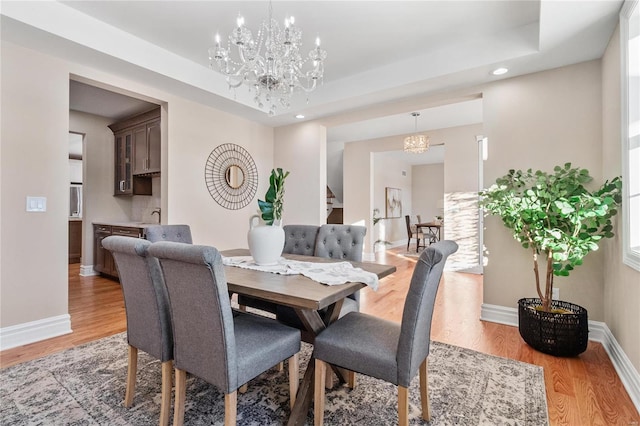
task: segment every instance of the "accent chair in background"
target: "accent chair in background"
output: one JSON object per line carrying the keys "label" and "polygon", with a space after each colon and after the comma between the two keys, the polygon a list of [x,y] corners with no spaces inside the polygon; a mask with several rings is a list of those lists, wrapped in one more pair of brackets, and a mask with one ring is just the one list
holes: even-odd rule
{"label": "accent chair in background", "polygon": [[192,237],[190,227],[189,225],[177,224],[172,225],[155,225],[146,227],[145,230],[146,239],[151,242],[166,241],[178,242],[192,244]]}
{"label": "accent chair in background", "polygon": [[[364,238],[366,234],[366,227],[362,226],[346,225],[327,224],[319,227],[315,243],[314,256],[319,257],[360,262],[362,261]],[[303,325],[298,316],[293,309],[287,306],[278,305],[276,318],[283,323],[300,329],[305,330]],[[350,312],[359,311],[359,290],[353,294],[345,298],[339,316],[341,317]],[[309,337],[303,331],[303,340],[310,341]]]}
{"label": "accent chair in background", "polygon": [[[409,251],[409,247],[412,239],[416,239],[416,252],[418,252],[420,247],[425,247],[424,242],[424,236],[422,232],[416,228],[416,225],[411,225],[411,220],[409,215],[405,215],[406,226],[408,238],[407,243],[407,252]],[[421,240],[423,240],[423,245],[420,244]]]}

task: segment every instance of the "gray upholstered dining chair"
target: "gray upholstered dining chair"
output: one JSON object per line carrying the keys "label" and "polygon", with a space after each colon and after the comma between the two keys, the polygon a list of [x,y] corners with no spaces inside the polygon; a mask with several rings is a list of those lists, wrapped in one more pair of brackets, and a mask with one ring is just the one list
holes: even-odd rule
{"label": "gray upholstered dining chair", "polygon": [[[338,260],[346,260],[358,262],[362,261],[364,242],[364,238],[366,234],[366,227],[353,225],[326,224],[321,226],[318,231],[315,243],[314,255],[317,257],[330,258]],[[298,316],[292,308],[285,306],[278,306],[276,314],[277,319],[285,324],[293,326],[297,328],[304,329],[304,327]],[[360,292],[358,290],[344,299],[339,316],[341,317],[350,312],[355,312],[359,311],[359,306]]]}
{"label": "gray upholstered dining chair", "polygon": [[[408,425],[408,390],[411,380],[419,371],[423,419],[430,421],[430,411],[428,395],[427,358],[429,354],[431,323],[435,300],[445,262],[448,256],[458,250],[458,245],[454,242],[445,240],[432,245],[423,252],[415,266],[404,308],[401,324],[384,320],[367,314],[353,312],[338,320],[317,336],[314,346],[315,366],[315,380],[314,389],[315,395],[314,422],[315,426],[323,424],[325,371],[327,363],[389,382],[398,386],[398,413],[400,426]],[[350,378],[349,383],[355,382]]]}
{"label": "gray upholstered dining chair", "polygon": [[284,225],[283,229],[285,233],[285,242],[283,250],[283,253],[311,256],[315,256],[316,241],[320,227],[315,225]]}
{"label": "gray upholstered dining chair", "polygon": [[[300,255],[313,256],[315,251],[316,240],[320,227],[315,225],[285,225],[283,228],[285,235],[285,241],[283,251],[284,254],[296,254]],[[278,305],[274,303],[255,298],[250,296],[238,295],[238,303],[241,309],[245,310],[247,306],[255,308],[275,314],[277,313]]]}
{"label": "gray upholstered dining chair", "polygon": [[190,227],[189,225],[179,224],[175,224],[171,225],[156,225],[145,227],[145,238],[151,242],[166,241],[178,242],[192,244],[192,237]]}
{"label": "gray upholstered dining chair", "polygon": [[147,253],[151,242],[142,239],[120,236],[109,236],[102,241],[103,247],[112,253],[119,275],[124,298],[127,326],[128,356],[128,368],[124,406],[131,407],[135,391],[138,349],[161,361],[162,379],[160,425],[168,425],[170,412],[172,383],[173,336],[170,318],[167,292],[158,260]]}
{"label": "gray upholstered dining chair", "polygon": [[298,385],[298,353],[300,349],[300,332],[270,319],[247,313],[234,314],[231,308],[221,255],[216,249],[212,247],[171,242],[158,242],[151,245],[149,253],[159,259],[169,296],[170,310],[174,333],[174,358],[176,381],[174,417],[174,426],[182,425],[185,413],[185,392],[187,372],[199,377],[215,386],[225,394],[225,425],[236,424],[237,400],[237,391],[240,386],[285,359],[289,359],[290,400],[293,407]]}

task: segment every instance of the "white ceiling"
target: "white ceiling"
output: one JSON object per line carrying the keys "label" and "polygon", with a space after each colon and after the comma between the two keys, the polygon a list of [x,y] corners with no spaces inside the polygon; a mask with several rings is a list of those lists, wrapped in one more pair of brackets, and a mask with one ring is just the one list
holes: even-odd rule
{"label": "white ceiling", "polygon": [[87,112],[92,114],[109,118],[116,121],[129,117],[138,113],[145,112],[157,107],[157,104],[150,103],[142,100],[96,87],[76,81],[70,80],[70,109],[76,111]]}
{"label": "white ceiling", "polygon": [[[208,50],[217,31],[224,36],[232,29],[239,11],[245,18],[246,25],[253,30],[267,15],[268,1],[92,1],[2,2],[2,39],[46,52],[140,82],[275,127],[295,122],[294,114],[301,113],[308,119],[320,119],[327,124],[331,141],[361,140],[375,135],[412,132],[414,125],[409,113],[414,110],[423,112],[419,124],[426,126],[444,127],[478,122],[478,104],[473,102],[428,109],[403,106],[403,99],[425,97],[505,78],[600,58],[616,25],[622,0],[586,1],[306,1],[273,1],[273,17],[280,20],[292,14],[303,31],[303,42],[310,49],[317,35],[328,53],[324,84],[309,96],[297,95],[291,109],[271,117],[256,108],[250,95],[242,88],[230,92],[223,77],[208,68]],[[511,72],[498,78],[489,72],[498,66],[507,66]],[[123,113],[102,111],[101,115]]]}

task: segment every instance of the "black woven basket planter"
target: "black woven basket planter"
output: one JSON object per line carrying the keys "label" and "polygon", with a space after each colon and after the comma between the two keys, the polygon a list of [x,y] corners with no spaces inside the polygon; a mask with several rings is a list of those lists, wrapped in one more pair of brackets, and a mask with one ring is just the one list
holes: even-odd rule
{"label": "black woven basket planter", "polygon": [[541,306],[540,298],[523,298],[518,301],[518,308],[519,330],[522,337],[530,346],[539,351],[556,356],[570,357],[578,355],[586,350],[588,341],[588,321],[587,310],[578,305],[562,301],[552,301],[552,307],[569,311],[573,313],[549,313],[535,309],[536,306]]}

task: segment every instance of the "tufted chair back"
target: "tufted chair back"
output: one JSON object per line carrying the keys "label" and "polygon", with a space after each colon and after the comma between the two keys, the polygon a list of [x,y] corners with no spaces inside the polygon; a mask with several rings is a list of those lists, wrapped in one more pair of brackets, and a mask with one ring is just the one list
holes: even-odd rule
{"label": "tufted chair back", "polygon": [[360,262],[362,261],[363,246],[366,233],[366,226],[345,225],[327,224],[320,227],[316,241],[315,250],[315,256],[343,260],[348,260]]}
{"label": "tufted chair back", "polygon": [[111,252],[117,267],[124,298],[127,327],[127,340],[129,345],[128,370],[124,406],[131,407],[135,392],[138,348],[162,362],[162,392],[160,416],[160,425],[168,426],[171,402],[173,346],[174,342],[167,289],[158,259],[148,254],[151,243],[143,239],[120,236],[110,236],[102,240],[103,247]]}
{"label": "tufted chair back", "polygon": [[[343,225],[333,224],[326,224],[319,227],[303,225],[291,225],[297,228],[316,228],[317,232],[317,236],[315,242],[314,256],[339,260],[347,260],[361,262],[362,258],[364,239],[366,232],[366,227],[362,226]],[[283,323],[298,328],[305,329],[295,312],[291,307],[279,305],[276,310],[276,318]],[[339,315],[341,317],[350,312],[359,312],[360,291],[357,291],[344,299]],[[285,239],[285,253],[287,246],[287,242],[289,238],[288,232],[285,230],[286,234]]]}
{"label": "tufted chair back", "polygon": [[315,252],[316,239],[319,231],[319,227],[314,225],[284,225],[283,229],[285,233],[285,241],[283,253],[313,256]]}
{"label": "tufted chair back", "polygon": [[166,241],[192,244],[192,238],[189,225],[155,225],[153,226],[146,227],[145,231],[146,239],[152,242]]}
{"label": "tufted chair back", "polygon": [[[366,227],[362,226],[348,225],[327,224],[321,226],[316,241],[315,256],[343,260],[347,260],[361,262],[363,253],[364,239],[366,232]],[[356,301],[358,311],[359,307],[360,292],[358,291],[347,297]]]}

